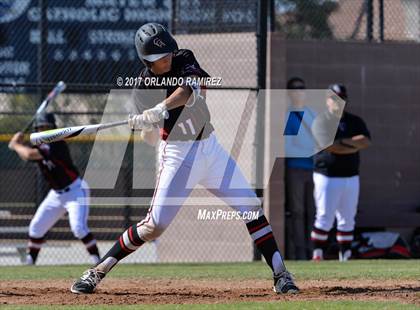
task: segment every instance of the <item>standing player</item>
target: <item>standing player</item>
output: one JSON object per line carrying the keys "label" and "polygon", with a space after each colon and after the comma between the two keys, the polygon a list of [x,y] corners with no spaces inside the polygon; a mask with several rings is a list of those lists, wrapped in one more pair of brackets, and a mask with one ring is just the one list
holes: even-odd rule
{"label": "standing player", "polygon": [[[316,114],[307,106],[307,100],[305,90],[306,88],[304,80],[298,77],[292,77],[287,83],[288,95],[290,99],[290,105],[287,110],[287,116],[288,122],[285,132],[285,176],[286,210],[287,214],[286,221],[286,238],[287,242],[286,246],[288,258],[294,260],[303,260],[310,259],[312,253],[311,249],[310,232],[312,228],[314,214],[313,185],[312,177],[313,171],[313,157],[300,157],[303,152],[309,153],[313,150],[311,126]],[[299,135],[295,134],[299,131]]]}
{"label": "standing player", "polygon": [[[110,250],[97,265],[87,271],[73,285],[71,289],[72,293],[93,293],[98,284],[115,265],[146,242],[151,241],[159,237],[169,225],[196,184],[201,184],[232,207],[240,212],[251,211],[259,211],[259,218],[245,223],[255,243],[273,272],[274,282],[274,291],[278,293],[297,293],[298,289],[295,285],[290,274],[286,269],[272,233],[271,227],[264,215],[259,200],[240,171],[235,162],[218,143],[210,119],[210,114],[205,101],[205,95],[197,82],[189,85],[174,85],[165,87],[166,99],[157,104],[141,101],[142,96],[135,96],[140,109],[143,113],[130,118],[128,123],[132,129],[141,129],[145,141],[152,143],[157,140],[158,132],[152,125],[158,122],[161,129],[161,139],[159,154],[160,169],[155,191],[148,214],[144,220],[128,228]],[[142,26],[136,33],[135,42],[139,57],[146,66],[141,73],[142,78],[155,78],[160,79],[174,77],[208,77],[207,73],[201,68],[191,50],[179,49],[175,40],[161,24],[149,23]],[[163,120],[165,114],[170,116]]]}
{"label": "standing player", "polygon": [[320,145],[325,145],[329,136],[330,123],[340,121],[334,143],[329,147],[314,156],[315,167],[313,176],[314,184],[314,195],[316,206],[316,217],[311,237],[314,245],[313,260],[322,260],[327,244],[328,234],[337,218],[337,233],[336,237],[339,244],[339,261],[347,261],[351,256],[351,246],[359,195],[359,151],[370,146],[370,134],[363,120],[357,116],[342,110],[338,104],[336,96],[347,101],[347,92],[345,86],[338,84],[334,84],[329,87],[335,94],[327,99],[327,111],[315,120],[313,127],[315,138],[322,140]]}
{"label": "standing player", "polygon": [[[17,132],[9,143],[9,148],[17,153],[22,160],[37,162],[43,175],[50,185],[51,189],[38,208],[29,226],[29,239],[27,253],[26,264],[31,265],[35,264],[41,247],[45,240],[45,235],[49,230],[67,211],[69,216],[69,221],[71,229],[75,237],[83,242],[94,263],[99,262],[99,252],[94,238],[87,225],[89,209],[88,203],[89,195],[89,190],[86,184],[80,177],[78,172],[71,159],[67,144],[63,141],[56,142],[49,144],[42,144],[36,148],[28,146],[23,143],[23,133]],[[37,116],[35,123],[35,130],[40,131],[56,128],[54,114],[43,113]]]}

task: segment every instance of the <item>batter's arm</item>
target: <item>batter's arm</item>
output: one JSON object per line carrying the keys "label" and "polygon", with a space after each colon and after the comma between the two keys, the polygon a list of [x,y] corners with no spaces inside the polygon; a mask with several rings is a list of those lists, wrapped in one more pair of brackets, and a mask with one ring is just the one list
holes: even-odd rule
{"label": "batter's arm", "polygon": [[154,107],[150,109],[143,111],[142,115],[142,119],[145,123],[149,124],[153,124],[158,122],[162,119],[166,117],[165,115],[169,115],[167,111],[186,105],[191,95],[192,91],[188,86],[180,86],[167,98],[158,104]]}
{"label": "batter's arm", "polygon": [[41,160],[44,158],[43,157],[38,149],[29,147],[23,144],[23,135],[20,131],[13,136],[13,137],[9,143],[9,149],[14,150],[22,160],[27,161],[34,161]]}
{"label": "batter's arm", "polygon": [[[132,121],[133,125],[130,126],[133,128],[139,127],[137,117],[141,116],[141,123],[152,124],[158,122],[162,116],[166,111],[180,107],[185,105],[189,102],[192,92],[191,88],[188,86],[180,86],[167,98],[153,108],[143,111],[142,115],[135,115]],[[142,139],[148,144],[154,146],[159,139],[159,133],[158,128],[154,127],[152,130],[142,130],[141,135]]]}
{"label": "batter's arm", "polygon": [[188,101],[192,93],[191,87],[187,86],[180,86],[167,98],[162,102],[165,106],[167,111],[178,107],[184,106]]}
{"label": "batter's arm", "polygon": [[[192,92],[188,86],[180,86],[167,98],[150,109],[143,111],[142,116],[142,120],[147,124],[154,124],[167,117],[168,115],[168,111],[185,105],[190,97]],[[137,115],[133,116],[137,118]],[[138,122],[135,119],[134,122]]]}

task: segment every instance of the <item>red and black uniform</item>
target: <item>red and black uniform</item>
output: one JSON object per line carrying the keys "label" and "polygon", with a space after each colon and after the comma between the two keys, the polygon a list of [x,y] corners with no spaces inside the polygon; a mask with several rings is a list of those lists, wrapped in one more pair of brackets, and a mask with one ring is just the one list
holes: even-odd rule
{"label": "red and black uniform", "polygon": [[63,141],[61,141],[48,144],[42,144],[37,147],[44,159],[37,161],[43,175],[50,185],[55,190],[62,190],[66,188],[71,184],[79,177],[79,173],[72,160],[70,154],[67,144]]}
{"label": "red and black uniform", "polygon": [[[173,78],[182,78],[195,77],[204,78],[209,77],[209,74],[201,68],[194,56],[193,52],[187,49],[182,49],[175,52],[172,61],[172,66],[170,71],[162,75],[155,75],[150,69],[146,67],[141,71],[140,76],[142,82],[135,94],[134,100],[140,112],[153,107],[164,99],[170,96],[180,85],[175,83],[165,86],[154,86],[161,85],[163,80]],[[169,110],[169,118],[164,121],[161,130],[161,136],[163,140],[182,141],[206,139],[214,129],[210,121],[210,114],[206,103],[205,92],[205,87],[201,87],[201,92],[200,96],[195,97],[194,101],[184,106]],[[153,85],[146,86],[145,79],[157,78],[157,82]],[[149,89],[154,89],[154,92],[148,92]],[[195,87],[190,85],[192,89]]]}

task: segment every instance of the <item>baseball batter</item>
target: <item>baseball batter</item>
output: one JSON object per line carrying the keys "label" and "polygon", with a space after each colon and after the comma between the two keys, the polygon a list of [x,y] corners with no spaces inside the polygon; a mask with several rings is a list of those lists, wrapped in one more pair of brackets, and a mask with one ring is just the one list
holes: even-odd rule
{"label": "baseball batter", "polygon": [[[29,226],[29,239],[27,251],[26,264],[31,265],[35,264],[46,234],[55,223],[68,211],[70,227],[75,237],[83,242],[93,262],[96,263],[99,261],[99,253],[95,238],[89,230],[87,224],[89,209],[87,202],[89,198],[89,190],[86,183],[80,178],[79,173],[73,163],[66,143],[62,141],[49,144],[42,144],[36,147],[32,147],[28,146],[23,143],[23,133],[17,132],[9,143],[9,148],[15,151],[22,160],[37,162],[41,171],[51,188],[47,195],[38,208]],[[37,116],[35,123],[35,130],[41,131],[56,128],[54,115],[50,113],[44,113]]]}
{"label": "baseball batter", "polygon": [[[314,160],[315,167],[313,175],[314,187],[314,197],[316,205],[316,217],[311,237],[314,245],[313,260],[317,261],[323,259],[327,244],[328,236],[336,218],[337,222],[337,233],[336,238],[339,245],[339,261],[347,261],[351,256],[351,248],[359,195],[359,151],[370,146],[370,134],[364,122],[361,118],[346,111],[341,110],[334,96],[338,96],[343,100],[348,100],[346,88],[340,84],[332,84],[329,88],[335,94],[327,99],[327,111],[314,121],[313,129],[316,137],[327,140],[330,121],[335,122],[339,119],[339,124],[333,145],[315,155]],[[327,141],[320,141],[325,145]]]}
{"label": "baseball batter", "polygon": [[[141,114],[129,118],[130,128],[141,130],[145,141],[151,144],[155,143],[159,137],[159,131],[152,125],[158,123],[160,128],[159,169],[154,196],[146,218],[137,224],[128,228],[101,261],[92,268],[87,270],[70,288],[73,293],[93,293],[98,284],[117,263],[145,243],[159,237],[170,224],[196,184],[201,184],[232,207],[240,212],[257,211],[260,215],[257,220],[246,222],[247,229],[255,243],[273,272],[274,284],[274,291],[278,293],[297,293],[298,290],[285,266],[273,235],[271,227],[263,213],[260,202],[234,161],[218,142],[214,132],[205,98],[205,92],[197,83],[167,86],[163,90],[166,94],[164,101],[151,103],[135,91],[133,92]],[[192,51],[179,48],[174,38],[161,24],[147,23],[136,32],[135,43],[138,54],[145,67],[139,76],[143,78],[153,77],[159,79],[167,77],[208,77],[207,73],[201,68]],[[169,116],[165,119],[165,113]]]}

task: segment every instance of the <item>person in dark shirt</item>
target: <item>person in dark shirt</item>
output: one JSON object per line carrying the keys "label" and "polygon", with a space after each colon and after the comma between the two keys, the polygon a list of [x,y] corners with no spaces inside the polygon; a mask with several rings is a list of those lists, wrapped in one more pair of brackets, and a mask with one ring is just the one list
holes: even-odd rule
{"label": "person in dark shirt", "polygon": [[311,142],[312,140],[312,134],[311,129],[315,114],[306,104],[307,99],[305,93],[305,82],[300,77],[293,77],[287,82],[288,95],[290,99],[290,104],[287,110],[286,118],[288,121],[284,136],[285,142],[285,181],[286,203],[286,252],[288,259],[299,260],[303,260],[310,259],[312,253],[311,248],[310,233],[312,229],[314,213],[313,182],[312,178],[313,170],[313,159],[311,156],[305,157],[301,154],[312,153],[314,147]]}
{"label": "person in dark shirt", "polygon": [[359,151],[370,146],[370,134],[365,123],[361,118],[346,111],[343,112],[338,103],[339,98],[347,102],[347,92],[345,86],[338,84],[334,84],[329,87],[333,94],[327,98],[327,111],[315,119],[313,126],[313,132],[320,145],[326,145],[329,136],[328,132],[331,128],[331,123],[338,123],[334,143],[314,156],[314,195],[316,207],[316,217],[311,236],[314,247],[312,260],[322,260],[327,244],[328,234],[332,227],[335,219],[337,219],[337,233],[336,237],[339,244],[339,261],[347,261],[351,256],[351,248],[359,195]]}
{"label": "person in dark shirt", "polygon": [[[70,227],[75,237],[83,242],[93,262],[99,261],[99,253],[95,238],[89,230],[87,223],[89,210],[88,200],[89,198],[89,189],[87,185],[80,177],[78,170],[73,164],[67,144],[63,141],[31,147],[24,144],[22,132],[17,132],[9,143],[9,148],[17,153],[22,160],[29,161],[33,161],[37,163],[44,177],[50,185],[51,189],[38,208],[29,226],[29,239],[26,260],[26,264],[31,265],[35,264],[46,234],[51,228],[66,212],[68,212]],[[43,113],[37,116],[35,123],[35,130],[40,131],[56,128],[54,115],[50,113]]]}

